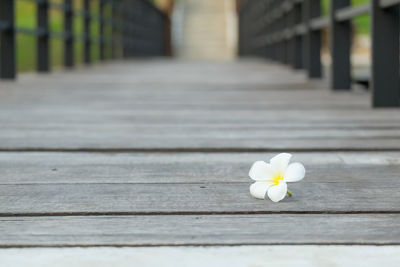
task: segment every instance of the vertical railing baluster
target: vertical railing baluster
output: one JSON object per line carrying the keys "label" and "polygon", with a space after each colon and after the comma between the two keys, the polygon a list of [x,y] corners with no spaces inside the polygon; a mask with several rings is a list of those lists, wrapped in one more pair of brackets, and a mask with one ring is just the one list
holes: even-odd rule
{"label": "vertical railing baluster", "polygon": [[[301,34],[296,33],[294,37],[294,57],[293,68],[296,69],[301,69],[303,66],[303,46],[302,48],[303,42],[303,38]],[[302,3],[296,3],[294,6],[294,12],[293,10],[294,16],[294,26],[299,25],[302,21]]]}
{"label": "vertical railing baluster", "polygon": [[[282,63],[284,62],[285,52],[284,47],[283,40],[279,38],[278,42],[279,48],[279,62]],[[283,27],[283,22],[282,17],[280,17],[277,22],[278,26],[278,33],[282,33]],[[280,9],[279,6],[278,9]]]}
{"label": "vertical railing baluster", "polygon": [[291,48],[290,39],[288,39],[286,35],[287,31],[290,27],[291,23],[291,11],[293,10],[284,10],[285,14],[283,14],[283,19],[282,17],[283,23],[283,28],[282,33],[284,33],[283,36],[283,41],[284,57],[284,61],[282,61],[286,64],[290,64],[291,61],[290,60]]}
{"label": "vertical railing baluster", "polygon": [[384,9],[379,6],[379,0],[372,0],[372,80],[372,103],[374,107],[396,107],[400,106],[400,89],[399,66],[399,5]]}
{"label": "vertical railing baluster", "polygon": [[295,64],[296,52],[296,35],[294,31],[293,30],[296,23],[295,16],[296,15],[295,10],[295,5],[293,4],[289,12],[288,17],[289,23],[288,21],[288,26],[290,30],[290,39],[288,40],[289,44],[289,48],[288,53],[289,60],[288,61],[290,65],[294,68]]}
{"label": "vertical railing baluster", "polygon": [[49,4],[48,0],[43,0],[37,3],[37,27],[38,32],[37,37],[37,56],[36,60],[37,66],[37,71],[42,72],[48,72],[50,69],[50,56],[49,23]]}
{"label": "vertical railing baluster", "polygon": [[[286,59],[286,54],[285,39],[281,37],[284,35],[281,35],[280,38],[279,42],[280,52],[280,61],[281,63],[285,63]],[[283,16],[282,15],[279,19],[279,33],[281,33],[284,31],[285,27],[285,17]],[[280,6],[279,7],[280,12],[282,8],[281,6]]]}
{"label": "vertical railing baluster", "polygon": [[124,58],[128,58],[129,57],[130,37],[129,33],[130,25],[129,26],[130,21],[128,17],[129,17],[129,13],[130,11],[128,10],[129,6],[127,2],[125,0],[122,4],[122,28],[123,48],[123,56]]}
{"label": "vertical railing baluster", "polygon": [[[133,23],[132,19],[133,20],[134,19],[136,14],[138,13],[136,9],[135,11],[135,2],[131,1],[129,2],[129,6],[128,10],[129,10],[127,21],[128,19],[128,37],[129,41],[128,52],[128,56],[129,58],[133,57],[136,49],[139,44],[138,43],[136,39],[135,41],[135,31]],[[142,1],[138,2],[138,5],[142,5]]]}
{"label": "vertical railing baluster", "polygon": [[169,53],[170,47],[169,49],[169,44],[170,42],[168,37],[169,37],[170,26],[170,22],[168,16],[167,16],[160,18],[161,23],[160,32],[162,45],[160,46],[160,50],[158,54],[160,56],[167,56]]}
{"label": "vertical railing baluster", "polygon": [[91,63],[91,32],[90,34],[91,19],[90,0],[84,0],[84,49],[84,63],[89,64]]}
{"label": "vertical railing baluster", "polygon": [[112,59],[118,58],[117,57],[117,47],[119,38],[118,31],[119,21],[117,7],[117,2],[118,1],[114,0],[111,3],[111,38],[112,41],[111,46],[111,55]]}
{"label": "vertical railing baluster", "polygon": [[241,56],[243,55],[243,16],[242,12],[239,11],[238,16],[238,47],[238,55]]}
{"label": "vertical railing baluster", "polygon": [[[277,42],[275,40],[271,39],[272,53],[272,60],[277,61],[278,61],[279,57],[279,51]],[[278,29],[278,25],[277,20],[272,17],[271,28],[271,32],[272,36],[276,33]],[[272,1],[271,12],[271,16],[275,13],[276,9],[276,1]]]}
{"label": "vertical railing baluster", "polygon": [[[269,17],[269,9],[270,1],[267,1],[266,4],[265,14],[264,17],[265,29],[264,33],[267,37],[269,34],[270,28],[270,24],[268,19]],[[265,46],[265,57],[268,59],[270,59],[271,55],[271,48],[269,43],[266,43]]]}
{"label": "vertical railing baluster", "polygon": [[281,29],[281,33],[282,55],[282,63],[287,64],[288,62],[288,43],[286,37],[285,32],[287,25],[287,16],[285,15],[284,14],[281,18],[282,27]]}
{"label": "vertical railing baluster", "polygon": [[[279,54],[278,55],[278,62],[282,63],[284,58],[283,53],[282,40],[275,40],[275,41],[277,45],[277,50]],[[282,19],[280,18],[279,17],[276,21],[277,29],[276,33],[281,33],[282,31]],[[279,9],[279,7],[276,8]]]}
{"label": "vertical railing baluster", "polygon": [[[266,36],[267,26],[265,18],[267,10],[267,1],[265,1],[263,5],[263,13],[261,16],[260,21],[261,19],[262,30],[260,35],[262,36]],[[261,44],[262,56],[265,60],[267,58],[268,54],[267,47],[264,43],[265,41],[263,40],[263,44]]]}
{"label": "vertical railing baluster", "polygon": [[340,22],[336,20],[335,12],[339,9],[350,5],[350,0],[337,0],[331,1],[330,18],[330,37],[331,61],[332,59],[331,68],[331,89],[337,90],[350,89],[351,87],[351,63],[350,59],[351,53],[351,21]]}
{"label": "vertical railing baluster", "polygon": [[[311,19],[321,16],[321,11],[320,0],[304,0],[303,5],[303,10],[304,22],[307,28],[306,33],[303,38],[304,38],[303,46],[304,56],[304,65],[307,69],[309,78],[319,78],[322,76],[321,63],[321,31],[311,29],[310,25]],[[335,1],[337,0],[332,0],[332,2]]]}
{"label": "vertical railing baluster", "polygon": [[105,1],[103,0],[99,0],[99,31],[100,53],[100,60],[105,60],[105,38],[104,34],[105,28],[105,19],[104,15]]}
{"label": "vertical railing baluster", "polygon": [[285,13],[280,17],[281,23],[281,30],[280,30],[282,38],[281,40],[282,50],[282,63],[286,64],[287,62],[288,64],[287,57],[288,59],[287,53],[288,49],[287,48],[287,43],[286,36],[284,35],[287,25],[287,15],[285,10],[284,9],[284,5],[283,7],[281,3],[280,10]]}
{"label": "vertical railing baluster", "polygon": [[0,60],[1,64],[0,69],[0,77],[4,79],[12,79],[16,78],[16,55],[15,32],[14,27],[15,15],[15,11],[14,0],[0,0],[0,21],[7,24],[7,29],[1,31],[0,42]]}
{"label": "vertical railing baluster", "polygon": [[65,36],[66,34],[64,41],[64,66],[68,68],[70,68],[74,66],[74,44],[73,23],[73,0],[64,0],[64,26]]}

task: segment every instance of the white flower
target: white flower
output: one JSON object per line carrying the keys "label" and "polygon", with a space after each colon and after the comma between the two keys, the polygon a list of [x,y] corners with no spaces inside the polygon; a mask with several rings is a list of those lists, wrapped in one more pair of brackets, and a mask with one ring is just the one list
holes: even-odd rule
{"label": "white flower", "polygon": [[272,158],[269,164],[263,161],[256,161],[252,166],[249,172],[250,178],[257,181],[250,186],[250,192],[253,197],[261,199],[265,199],[266,194],[272,201],[277,202],[283,199],[287,194],[291,195],[291,192],[287,190],[287,182],[296,182],[302,180],[305,175],[305,167],[300,163],[293,163],[289,164],[292,155],[287,153],[281,153]]}

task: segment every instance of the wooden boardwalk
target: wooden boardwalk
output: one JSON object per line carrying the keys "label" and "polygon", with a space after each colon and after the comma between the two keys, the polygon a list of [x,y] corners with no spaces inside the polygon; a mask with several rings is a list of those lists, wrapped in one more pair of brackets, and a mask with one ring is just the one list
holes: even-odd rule
{"label": "wooden boardwalk", "polygon": [[[73,246],[213,245],[264,244],[400,244],[400,109],[371,109],[369,93],[362,91],[331,93],[324,82],[309,82],[301,72],[294,72],[283,67],[250,60],[231,63],[201,63],[159,60],[114,63],[47,75],[25,74],[15,83],[0,82],[0,247]],[[305,180],[290,186],[294,196],[278,203],[254,199],[250,196],[248,170],[255,160],[267,160],[280,151],[292,152],[295,160],[304,163],[307,171]]]}

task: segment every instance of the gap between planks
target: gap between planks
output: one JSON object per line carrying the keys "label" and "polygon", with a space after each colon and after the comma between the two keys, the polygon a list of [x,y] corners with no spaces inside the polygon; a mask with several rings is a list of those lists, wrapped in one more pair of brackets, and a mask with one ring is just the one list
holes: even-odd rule
{"label": "gap between planks", "polygon": [[82,216],[89,217],[114,216],[186,216],[205,215],[209,216],[230,215],[301,215],[354,215],[361,214],[359,215],[380,214],[393,215],[400,214],[400,210],[385,211],[377,210],[364,210],[356,211],[358,210],[348,211],[305,211],[285,210],[280,211],[210,211],[199,211],[161,212],[72,212],[28,213],[0,213],[0,218],[13,217],[66,217],[64,216],[73,217],[78,217]]}
{"label": "gap between planks", "polygon": [[137,248],[144,247],[142,248],[169,247],[213,247],[224,246],[228,247],[251,246],[320,246],[378,246],[382,247],[391,246],[400,246],[400,242],[359,242],[354,241],[350,242],[248,242],[244,244],[240,242],[234,243],[220,243],[216,242],[198,243],[181,243],[175,244],[171,243],[167,244],[163,243],[141,244],[127,244],[123,243],[103,244],[59,244],[49,245],[31,244],[21,245],[17,244],[1,245],[0,243],[0,249],[6,249],[19,248],[23,249],[36,248],[99,248],[103,247],[122,248],[127,247]]}
{"label": "gap between planks", "polygon": [[303,148],[252,148],[231,147],[211,148],[212,147],[202,148],[197,147],[189,148],[191,147],[182,148],[178,147],[174,148],[43,148],[37,147],[39,148],[0,148],[0,152],[58,152],[73,153],[77,152],[94,153],[258,153],[263,152],[270,153],[277,152],[275,153],[286,152],[302,152],[306,153],[321,152],[400,152],[400,148],[387,148],[383,147],[371,148],[368,147],[364,148],[310,148],[311,149]]}

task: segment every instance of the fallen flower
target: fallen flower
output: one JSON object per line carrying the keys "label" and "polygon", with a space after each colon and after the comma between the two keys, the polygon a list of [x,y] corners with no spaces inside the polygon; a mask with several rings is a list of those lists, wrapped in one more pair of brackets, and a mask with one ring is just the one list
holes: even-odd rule
{"label": "fallen flower", "polygon": [[285,198],[287,194],[291,197],[292,193],[287,188],[287,183],[301,181],[305,175],[305,169],[302,164],[297,162],[289,164],[292,155],[288,153],[281,153],[272,158],[269,163],[262,161],[256,161],[252,166],[249,172],[250,178],[257,181],[250,186],[250,192],[253,197],[261,199],[265,199],[266,194],[274,202],[278,202]]}

